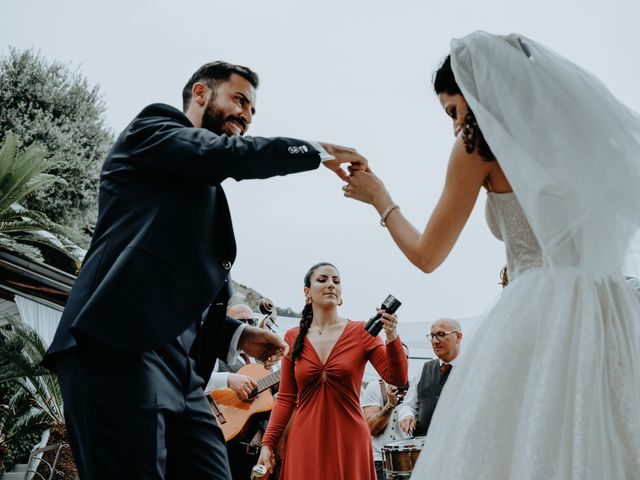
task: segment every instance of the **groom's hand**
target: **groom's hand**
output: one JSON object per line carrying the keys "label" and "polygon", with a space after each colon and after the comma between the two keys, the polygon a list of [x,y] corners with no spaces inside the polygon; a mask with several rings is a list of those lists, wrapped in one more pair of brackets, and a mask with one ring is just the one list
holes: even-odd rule
{"label": "groom's hand", "polygon": [[349,163],[349,171],[362,170],[366,170],[368,167],[368,161],[354,149],[337,145],[326,143],[321,143],[321,145],[329,154],[334,156],[336,160],[327,160],[323,162],[325,166],[333,171],[343,180],[347,181],[349,175],[341,166],[342,164]]}
{"label": "groom's hand", "polygon": [[262,361],[267,369],[277,363],[282,357],[288,353],[289,347],[280,337],[264,329],[248,326],[243,331],[239,340],[238,347],[248,355]]}

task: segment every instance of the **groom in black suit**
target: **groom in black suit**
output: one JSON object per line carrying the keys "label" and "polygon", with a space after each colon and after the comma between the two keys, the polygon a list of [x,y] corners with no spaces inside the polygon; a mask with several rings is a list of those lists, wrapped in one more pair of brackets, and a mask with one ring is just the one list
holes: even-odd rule
{"label": "groom in black suit", "polygon": [[43,363],[57,371],[65,405],[65,417],[74,455],[81,479],[137,478],[230,479],[223,438],[201,389],[211,373],[216,358],[227,360],[234,358],[238,349],[271,365],[287,352],[287,346],[276,336],[225,316],[231,281],[229,273],[237,252],[229,210],[221,182],[230,177],[236,180],[262,178],[316,169],[321,162],[346,179],[341,163],[351,163],[353,168],[366,168],[366,160],[351,149],[293,139],[243,137],[254,115],[258,75],[246,68],[217,61],[199,68],[183,89],[183,112],[160,103],[148,106],[123,130],[105,161],[101,175],[98,219],[92,242],[66,306],[60,325]]}

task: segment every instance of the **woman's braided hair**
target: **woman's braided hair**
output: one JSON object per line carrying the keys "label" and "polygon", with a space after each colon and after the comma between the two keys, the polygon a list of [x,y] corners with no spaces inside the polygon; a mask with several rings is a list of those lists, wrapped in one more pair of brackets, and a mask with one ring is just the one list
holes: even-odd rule
{"label": "woman's braided hair", "polygon": [[[302,351],[304,343],[304,339],[306,336],[313,320],[313,311],[311,303],[306,303],[302,311],[299,327],[299,332],[295,340],[292,351],[292,362],[294,362],[300,355]],[[304,280],[304,286],[309,288],[311,284],[311,277],[317,269],[323,266],[329,266],[336,268],[335,266],[328,262],[321,262],[312,266],[305,275]]]}

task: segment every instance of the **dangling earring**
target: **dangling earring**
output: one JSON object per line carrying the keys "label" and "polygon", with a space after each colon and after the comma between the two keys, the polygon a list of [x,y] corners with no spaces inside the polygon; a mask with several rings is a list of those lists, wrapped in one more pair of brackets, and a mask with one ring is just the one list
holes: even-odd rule
{"label": "dangling earring", "polygon": [[343,300],[341,297],[339,300],[338,306],[341,306],[343,304]]}
{"label": "dangling earring", "polygon": [[312,300],[310,296],[308,296],[306,300],[306,304],[310,305],[312,304]]}

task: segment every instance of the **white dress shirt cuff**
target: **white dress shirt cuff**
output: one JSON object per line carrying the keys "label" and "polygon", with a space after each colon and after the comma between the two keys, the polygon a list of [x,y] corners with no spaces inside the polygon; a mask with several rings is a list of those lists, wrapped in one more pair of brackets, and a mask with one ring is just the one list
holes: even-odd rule
{"label": "white dress shirt cuff", "polygon": [[327,152],[318,142],[310,141],[309,143],[317,150],[319,151],[321,161],[324,162],[330,160],[335,160],[335,157]]}
{"label": "white dress shirt cuff", "polygon": [[247,325],[243,323],[236,330],[233,335],[229,346],[228,353],[226,360],[226,364],[233,364],[238,354],[238,344],[242,333],[247,326]]}
{"label": "white dress shirt cuff", "polygon": [[223,389],[228,387],[228,372],[213,372],[208,382],[204,391],[207,394],[214,390],[218,390]]}
{"label": "white dress shirt cuff", "polygon": [[417,418],[417,382],[412,382],[402,404],[398,407],[398,418],[401,422],[404,418],[412,416],[412,417]]}
{"label": "white dress shirt cuff", "polygon": [[400,422],[404,419],[408,417],[414,417],[415,419],[415,414],[411,411],[410,410],[406,410],[402,411],[402,410],[398,412],[398,418]]}

